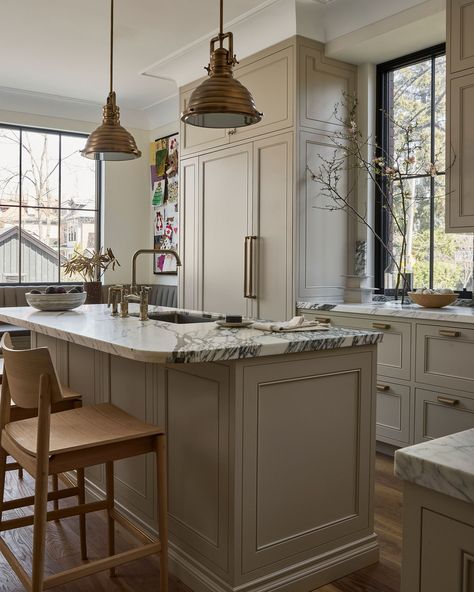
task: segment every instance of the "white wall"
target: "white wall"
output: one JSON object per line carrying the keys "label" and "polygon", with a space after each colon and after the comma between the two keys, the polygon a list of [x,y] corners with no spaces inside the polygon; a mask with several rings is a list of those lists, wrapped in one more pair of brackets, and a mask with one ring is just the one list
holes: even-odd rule
{"label": "white wall", "polygon": [[[140,248],[149,247],[153,244],[151,217],[149,209],[150,198],[149,183],[149,132],[128,127],[144,156],[135,161],[111,162],[105,164],[103,201],[102,234],[102,244],[113,249],[121,265],[115,272],[106,274],[105,283],[130,283],[131,258],[134,251]],[[97,127],[97,123],[17,111],[0,110],[0,123],[13,124],[89,133]],[[139,281],[152,281],[153,277],[151,261],[142,260],[139,267]],[[99,108],[98,118],[102,115]]]}

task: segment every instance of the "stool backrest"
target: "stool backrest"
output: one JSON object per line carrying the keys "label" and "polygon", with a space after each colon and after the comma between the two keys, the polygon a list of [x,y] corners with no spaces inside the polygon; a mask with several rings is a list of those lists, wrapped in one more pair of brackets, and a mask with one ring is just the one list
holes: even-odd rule
{"label": "stool backrest", "polygon": [[49,376],[49,382],[51,390],[51,402],[56,403],[63,399],[61,387],[48,348],[44,347],[26,350],[14,350],[9,333],[4,333],[0,346],[3,352],[4,364],[4,373],[11,398],[18,407],[25,408],[38,408],[39,398],[40,376],[45,375]]}

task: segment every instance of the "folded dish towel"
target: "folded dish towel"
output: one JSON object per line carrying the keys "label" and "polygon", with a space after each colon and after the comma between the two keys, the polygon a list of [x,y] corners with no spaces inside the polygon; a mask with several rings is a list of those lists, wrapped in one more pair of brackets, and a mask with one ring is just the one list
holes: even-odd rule
{"label": "folded dish towel", "polygon": [[295,316],[290,321],[282,322],[257,322],[253,323],[252,328],[264,331],[273,332],[305,331],[311,331],[315,330],[324,331],[331,329],[331,325],[327,323],[322,323],[318,321],[313,321],[305,320],[303,316]]}

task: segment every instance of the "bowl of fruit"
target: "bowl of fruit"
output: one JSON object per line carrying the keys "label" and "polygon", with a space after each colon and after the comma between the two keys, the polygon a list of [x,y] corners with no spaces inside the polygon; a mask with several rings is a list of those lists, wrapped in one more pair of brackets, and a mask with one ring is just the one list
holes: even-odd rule
{"label": "bowl of fruit", "polygon": [[452,290],[446,289],[435,290],[424,288],[415,292],[409,292],[408,294],[412,302],[413,302],[423,307],[430,308],[441,308],[449,305],[453,303],[457,300],[457,295]]}
{"label": "bowl of fruit", "polygon": [[49,286],[43,291],[37,289],[33,289],[25,294],[26,301],[31,306],[42,311],[62,311],[71,310],[80,306],[85,302],[87,294],[83,291],[82,287],[73,287],[68,290],[62,286]]}

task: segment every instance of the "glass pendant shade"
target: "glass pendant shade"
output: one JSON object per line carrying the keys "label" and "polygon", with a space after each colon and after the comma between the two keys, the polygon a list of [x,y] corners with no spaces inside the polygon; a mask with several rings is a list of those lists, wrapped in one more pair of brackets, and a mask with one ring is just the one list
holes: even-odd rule
{"label": "glass pendant shade", "polygon": [[81,152],[82,155],[93,160],[106,161],[117,161],[130,160],[140,158],[141,154],[132,135],[120,124],[120,112],[119,108],[116,104],[116,97],[115,92],[111,92],[107,99],[107,103],[104,107],[103,114],[103,123],[94,131],[88,137],[85,148]]}
{"label": "glass pendant shade", "polygon": [[[220,1],[220,33],[210,41],[210,62],[207,69],[209,77],[194,90],[186,107],[181,116],[182,122],[195,126],[209,128],[236,128],[251,125],[259,122],[263,116],[257,109],[253,98],[249,90],[233,77],[233,68],[238,61],[233,53],[233,33],[223,33],[223,1]],[[223,43],[226,38],[229,43],[229,49],[224,48]],[[215,48],[217,42],[219,47]]]}
{"label": "glass pendant shade", "polygon": [[132,135],[120,124],[120,110],[116,103],[116,94],[113,90],[113,35],[114,13],[114,0],[111,0],[111,19],[110,42],[110,90],[106,104],[103,109],[103,121],[101,125],[89,135],[85,147],[81,152],[82,156],[99,161],[121,161],[139,158],[141,154]]}

